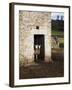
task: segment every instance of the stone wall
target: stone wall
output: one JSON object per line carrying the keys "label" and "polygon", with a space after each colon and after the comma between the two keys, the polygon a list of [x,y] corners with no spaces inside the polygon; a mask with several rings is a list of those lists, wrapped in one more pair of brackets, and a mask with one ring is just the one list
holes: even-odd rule
{"label": "stone wall", "polygon": [[[19,43],[19,53],[20,63],[23,64],[34,62],[34,34],[44,34],[45,36],[45,61],[48,62],[51,60],[51,13],[49,12],[38,12],[24,11],[19,11],[19,40],[20,38]],[[36,29],[36,26],[39,26],[39,29]]]}

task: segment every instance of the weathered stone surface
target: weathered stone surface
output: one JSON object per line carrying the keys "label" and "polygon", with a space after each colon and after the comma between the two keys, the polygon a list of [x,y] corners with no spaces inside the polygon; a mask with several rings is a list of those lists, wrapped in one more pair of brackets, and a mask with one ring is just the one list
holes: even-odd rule
{"label": "weathered stone surface", "polygon": [[[34,61],[34,34],[44,34],[45,36],[45,61],[48,62],[51,60],[51,13],[49,12],[38,12],[24,11],[19,11],[19,52],[20,62],[21,64],[30,63]],[[39,26],[39,30],[36,29],[36,26]]]}

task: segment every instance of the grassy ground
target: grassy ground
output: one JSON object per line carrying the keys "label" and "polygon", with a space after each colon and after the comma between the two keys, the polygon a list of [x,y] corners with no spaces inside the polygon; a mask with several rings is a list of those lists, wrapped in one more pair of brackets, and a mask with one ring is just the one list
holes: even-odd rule
{"label": "grassy ground", "polygon": [[63,77],[64,75],[64,62],[63,58],[64,60],[63,55],[63,49],[52,49],[52,57],[53,63],[37,63],[33,65],[28,66],[24,66],[20,67],[20,79],[24,79],[35,78],[42,78],[45,77],[43,78],[48,77]]}
{"label": "grassy ground", "polygon": [[55,30],[52,30],[51,34],[54,35],[64,35],[64,32]]}

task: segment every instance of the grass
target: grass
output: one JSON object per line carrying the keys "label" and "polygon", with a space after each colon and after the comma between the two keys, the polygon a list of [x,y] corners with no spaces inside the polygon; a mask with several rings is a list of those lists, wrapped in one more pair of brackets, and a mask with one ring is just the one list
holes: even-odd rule
{"label": "grass", "polygon": [[64,32],[55,30],[52,30],[51,34],[52,32],[52,35],[64,35]]}
{"label": "grass", "polygon": [[51,34],[52,32],[52,36],[57,36],[59,41],[59,43],[63,43],[64,45],[64,32],[55,30],[52,30]]}
{"label": "grass", "polygon": [[52,48],[51,50],[53,54],[53,50],[54,51],[58,53],[63,53],[64,49],[62,48]]}

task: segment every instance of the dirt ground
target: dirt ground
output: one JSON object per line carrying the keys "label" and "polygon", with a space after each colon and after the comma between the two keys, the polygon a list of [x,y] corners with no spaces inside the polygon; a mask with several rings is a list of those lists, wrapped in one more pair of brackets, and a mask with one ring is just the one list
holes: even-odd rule
{"label": "dirt ground", "polygon": [[19,78],[21,79],[25,79],[38,78],[43,78],[56,77],[63,77],[64,75],[64,55],[63,50],[52,50],[52,57],[53,63],[47,63],[41,62],[43,63],[37,63],[33,65],[27,66],[23,66],[19,68],[20,70]]}

